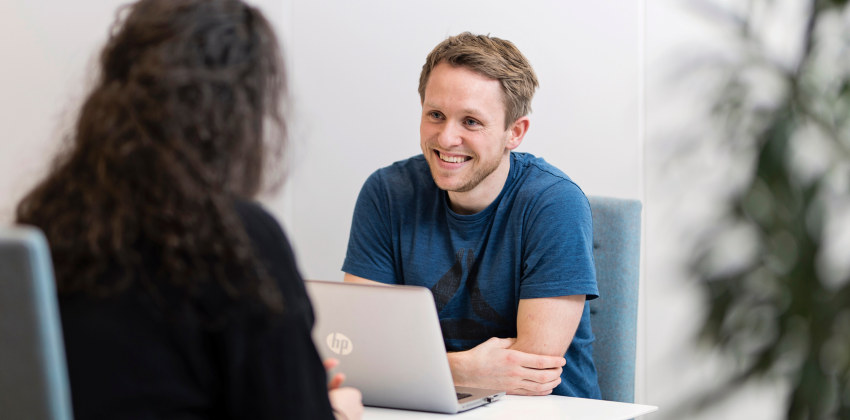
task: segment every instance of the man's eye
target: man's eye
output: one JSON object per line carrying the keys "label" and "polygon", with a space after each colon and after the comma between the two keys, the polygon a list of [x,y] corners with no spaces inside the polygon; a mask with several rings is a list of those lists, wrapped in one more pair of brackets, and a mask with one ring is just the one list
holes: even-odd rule
{"label": "man's eye", "polygon": [[433,119],[440,119],[442,118],[442,114],[439,112],[435,111],[431,111],[430,113],[429,111],[429,116]]}
{"label": "man's eye", "polygon": [[464,124],[471,127],[471,126],[475,126],[480,125],[480,123],[473,119],[469,118],[464,120]]}

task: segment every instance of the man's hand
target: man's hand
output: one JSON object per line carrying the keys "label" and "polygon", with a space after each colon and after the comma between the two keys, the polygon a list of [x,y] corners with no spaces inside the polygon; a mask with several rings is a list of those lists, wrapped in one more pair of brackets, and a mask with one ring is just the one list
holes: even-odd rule
{"label": "man's hand", "polygon": [[516,341],[512,338],[503,339],[494,337],[467,351],[448,354],[452,373],[455,385],[489,389],[506,390],[508,394],[523,395],[548,395],[561,381],[560,377],[565,361],[563,357],[539,355],[509,349]]}

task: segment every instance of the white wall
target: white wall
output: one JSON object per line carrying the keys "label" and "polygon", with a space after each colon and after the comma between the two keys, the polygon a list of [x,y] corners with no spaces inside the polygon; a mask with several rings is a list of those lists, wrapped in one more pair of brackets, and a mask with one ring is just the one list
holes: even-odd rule
{"label": "white wall", "polygon": [[[374,170],[420,152],[418,132],[420,109],[417,87],[419,74],[427,53],[447,36],[466,31],[489,34],[513,41],[533,64],[541,86],[534,100],[530,132],[518,150],[542,156],[572,177],[589,194],[643,199],[641,105],[642,1],[529,1],[435,1],[424,4],[383,0],[366,0],[357,2],[293,0],[289,4],[288,53],[292,75],[296,125],[293,135],[293,172],[283,197],[269,201],[285,223],[295,245],[303,274],[308,278],[340,280],[354,203],[362,183]],[[643,363],[638,363],[638,399],[643,395]],[[639,339],[639,361],[644,358],[642,333]]]}
{"label": "white wall", "polygon": [[[0,51],[3,57],[0,72],[0,125],[3,130],[3,138],[0,142],[0,224],[11,222],[14,208],[19,199],[42,175],[60,142],[60,138],[73,124],[76,111],[95,75],[97,55],[103,44],[118,7],[129,0],[83,0],[77,1],[43,0],[36,1],[13,0],[0,2]],[[275,25],[282,27],[281,20],[286,17],[284,4],[276,0],[264,0],[251,2],[260,5]]]}
{"label": "white wall", "polygon": [[[417,87],[420,68],[431,48],[449,35],[468,30],[513,40],[535,67],[541,86],[533,104],[531,129],[520,149],[546,158],[576,180],[587,194],[641,198],[643,193],[640,106],[641,1],[532,1],[519,4],[509,0],[455,2],[440,0],[425,4],[384,0],[343,1],[255,0],[278,28],[289,67],[294,108],[290,181],[281,194],[263,199],[284,223],[295,245],[303,273],[309,278],[340,279],[353,206],[361,184],[373,170],[418,153],[419,101]],[[0,223],[11,222],[15,204],[44,172],[92,79],[96,56],[121,0],[39,1],[16,0],[0,3],[0,45],[5,56],[1,81],[0,118],[6,134],[0,145]]]}
{"label": "white wall", "polygon": [[118,2],[95,6],[96,2],[90,1],[87,8],[72,2],[52,1],[48,7],[39,2],[8,1],[0,3],[0,47],[3,57],[0,81],[0,125],[3,131],[3,138],[0,142],[0,222],[10,221],[13,207],[23,193],[43,171],[57,143],[58,132],[69,123],[75,104],[83,93],[83,86],[86,82],[89,59],[94,53],[94,46],[102,43]]}
{"label": "white wall", "polygon": [[[279,28],[290,70],[294,108],[290,181],[282,194],[264,199],[285,224],[297,249],[302,270],[307,278],[340,279],[352,208],[361,184],[373,170],[418,153],[419,98],[416,91],[420,68],[428,51],[444,37],[465,30],[498,36],[514,41],[535,67],[542,86],[533,103],[531,130],[519,150],[541,155],[575,179],[587,194],[640,198],[645,203],[644,284],[639,356],[638,401],[661,405],[662,410],[648,418],[676,418],[669,409],[713,380],[720,362],[696,356],[688,345],[701,311],[698,291],[687,279],[680,264],[686,253],[672,228],[699,220],[702,202],[677,202],[667,187],[698,181],[694,173],[665,173],[666,149],[675,130],[669,122],[685,121],[699,105],[699,97],[672,98],[669,69],[677,60],[676,44],[714,39],[712,30],[682,11],[675,0],[527,1],[491,0],[413,2],[366,0],[360,1],[256,0]],[[119,0],[39,1],[12,0],[0,3],[0,49],[4,56],[0,84],[0,123],[5,135],[0,144],[0,224],[10,222],[12,207],[43,171],[83,92],[90,71],[89,62],[103,41]],[[690,415],[680,418],[776,418],[776,390],[759,389],[702,416]]]}
{"label": "white wall", "polygon": [[[465,30],[498,36],[514,41],[535,67],[542,86],[534,101],[531,130],[519,150],[541,155],[575,179],[588,194],[640,198],[642,191],[638,112],[639,50],[639,1],[534,1],[518,6],[512,1],[435,1],[424,5],[386,0],[357,1],[255,0],[275,22],[282,36],[291,76],[294,110],[291,181],[282,196],[266,199],[284,220],[298,248],[305,275],[318,278],[339,278],[354,200],[363,181],[373,170],[418,153],[419,102],[417,84],[422,62],[431,48],[447,36]],[[0,116],[7,137],[0,145],[0,221],[9,221],[14,204],[44,169],[58,139],[72,121],[74,112],[92,75],[93,61],[120,1],[32,2],[17,0],[0,4],[3,22],[0,37],[4,59]]]}
{"label": "white wall", "polygon": [[591,2],[525,2],[520,8],[515,1],[432,1],[425,5],[396,1],[366,0],[354,2],[296,0],[292,2],[289,48],[296,112],[293,151],[296,157],[291,185],[286,190],[292,200],[292,212],[284,217],[299,253],[306,277],[339,280],[354,202],[363,182],[372,171],[420,152],[418,129],[421,109],[417,92],[419,74],[427,52],[447,36],[466,30],[502,37],[514,41],[534,66],[542,85],[534,101],[530,132],[518,150],[540,155],[569,174],[587,193],[639,198],[642,188],[638,134],[638,1],[611,0]]}

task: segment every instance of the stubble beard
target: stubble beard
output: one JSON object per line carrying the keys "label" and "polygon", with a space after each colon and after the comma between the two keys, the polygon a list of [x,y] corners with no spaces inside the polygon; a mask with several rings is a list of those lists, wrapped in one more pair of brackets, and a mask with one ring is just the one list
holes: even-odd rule
{"label": "stubble beard", "polygon": [[[498,169],[502,159],[500,157],[490,162],[483,162],[484,165],[473,172],[468,180],[460,186],[455,188],[444,188],[437,180],[436,171],[439,169],[435,169],[437,163],[431,167],[431,173],[432,177],[439,188],[445,191],[462,193],[470,191],[477,187],[481,182]],[[435,159],[439,160],[439,156],[434,156]]]}

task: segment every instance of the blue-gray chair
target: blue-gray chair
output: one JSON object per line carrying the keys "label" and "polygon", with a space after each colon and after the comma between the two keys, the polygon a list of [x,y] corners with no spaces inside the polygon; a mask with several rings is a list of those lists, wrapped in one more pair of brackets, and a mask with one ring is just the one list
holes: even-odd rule
{"label": "blue-gray chair", "polygon": [[46,239],[38,229],[26,227],[0,228],[0,419],[54,420],[70,420],[72,416],[71,403],[61,327],[51,259]]}
{"label": "blue-gray chair", "polygon": [[592,329],[596,338],[593,354],[597,370],[602,399],[607,400],[633,403],[634,399],[638,289],[640,271],[641,201],[595,196],[589,196],[589,200],[592,213],[593,227],[593,252],[600,298],[590,301],[590,308]]}

